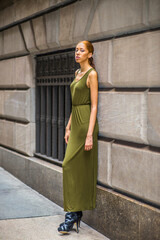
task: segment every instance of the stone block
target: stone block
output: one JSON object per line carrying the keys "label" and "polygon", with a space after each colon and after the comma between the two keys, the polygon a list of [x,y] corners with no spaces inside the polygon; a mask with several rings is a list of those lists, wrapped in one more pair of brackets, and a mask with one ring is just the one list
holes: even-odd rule
{"label": "stone block", "polygon": [[[18,91],[17,90],[11,91],[4,91],[4,102],[3,100],[4,106],[4,114],[5,118],[8,118],[26,122],[35,122],[35,119],[33,119],[34,114],[31,114],[35,109],[34,105],[33,105],[35,101],[31,98],[35,98],[35,95],[31,92],[33,92],[33,89],[28,89],[30,90]],[[35,93],[35,88],[34,91]]]}
{"label": "stone block", "polygon": [[24,37],[27,48],[30,52],[37,52],[38,50],[36,46],[35,41],[34,34],[32,30],[30,21],[29,21],[27,22],[26,22],[22,24],[21,23],[22,30]]}
{"label": "stone block", "polygon": [[154,25],[160,25],[160,1],[158,0],[149,0],[149,9],[148,13],[149,11],[148,16],[149,14],[148,20],[149,24],[153,26]]}
{"label": "stone block", "polygon": [[99,92],[98,114],[99,130],[99,135],[108,137],[113,138],[120,139],[133,142],[143,143],[147,143],[147,106],[146,93],[136,92],[133,93],[129,92]]}
{"label": "stone block", "polygon": [[46,35],[46,31],[44,21],[44,17],[42,16],[37,18],[36,18],[32,20],[34,32],[35,37],[36,45],[39,50],[44,50],[48,48],[47,44]]}
{"label": "stone block", "polygon": [[149,32],[137,35],[127,37],[113,40],[113,66],[112,75],[113,85],[117,87],[160,87],[160,53],[159,55],[160,49],[160,31],[156,31],[152,32]]}
{"label": "stone block", "polygon": [[0,144],[2,145],[23,153],[29,156],[33,156],[33,155],[35,151],[35,124],[33,123],[26,124],[22,124],[4,120],[0,120]]}
{"label": "stone block", "polygon": [[148,141],[150,145],[160,147],[160,113],[159,115],[160,109],[160,93],[156,92],[148,92],[148,99],[147,97],[148,105],[148,109],[147,113],[148,117],[147,124],[148,124],[147,133]]}
{"label": "stone block", "polygon": [[37,11],[41,11],[47,8],[49,8],[50,2],[50,0],[44,0],[46,1],[42,0],[37,0]]}
{"label": "stone block", "polygon": [[9,56],[17,54],[27,53],[26,49],[25,48],[24,42],[20,32],[18,26],[17,26],[10,28],[6,30],[4,30],[4,53],[3,51],[4,55],[5,55]]}
{"label": "stone block", "polygon": [[103,41],[101,42],[93,43],[95,55],[93,52],[93,57],[95,64],[96,70],[98,73],[98,77],[99,87],[108,87],[112,86],[111,75],[111,66],[112,48],[112,42],[110,41]]}
{"label": "stone block", "polygon": [[111,186],[111,173],[112,169],[111,162],[111,142],[107,142],[100,140],[98,142],[98,181],[103,184]]}
{"label": "stone block", "polygon": [[112,187],[113,187],[122,191],[146,200],[156,204],[160,205],[160,180],[159,182],[160,176],[160,153],[158,153],[146,150],[133,148],[134,147],[129,147],[116,144],[112,144],[111,156],[112,164]]}
{"label": "stone block", "polygon": [[29,1],[23,0],[19,1],[15,1],[15,20],[19,20],[31,15],[37,12],[38,11],[37,6],[38,8],[37,4],[37,1],[33,0],[27,0]]}
{"label": "stone block", "polygon": [[32,60],[30,56],[23,56],[25,57],[14,58],[0,61],[0,87],[3,88],[23,88],[34,87],[35,83],[34,84],[33,67]]}
{"label": "stone block", "polygon": [[0,120],[0,126],[1,124],[3,128],[1,129],[0,142],[3,145],[7,147],[7,146],[14,149],[15,147],[15,123],[13,122],[4,120]]}
{"label": "stone block", "polygon": [[0,119],[0,144],[3,144],[4,132],[4,120]]}
{"label": "stone block", "polygon": [[13,84],[17,87],[24,87],[22,88],[29,87],[34,87],[35,85],[33,73],[33,67],[32,58],[29,56],[25,56],[23,57],[15,58],[15,78],[13,80]]}
{"label": "stone block", "polygon": [[59,20],[59,10],[55,11],[45,15],[46,29],[46,35],[47,41],[47,45],[51,48],[57,47],[59,45],[58,38],[58,32],[59,24],[58,26]]}
{"label": "stone block", "polygon": [[5,8],[0,11],[0,27],[3,27],[15,21],[14,10],[14,8],[12,4],[11,6],[9,6]]}
{"label": "stone block", "polygon": [[144,1],[140,0],[134,0],[136,1],[128,0],[129,1],[123,0],[119,1],[115,0],[109,1],[111,0],[100,0],[102,1],[98,1],[98,4],[95,11],[91,25],[91,26],[88,32],[88,38],[92,39],[95,38],[106,37],[111,35],[115,35],[121,33],[138,30],[144,28],[144,25],[143,20],[145,15],[144,10],[145,4],[144,6]]}
{"label": "stone block", "polygon": [[4,91],[0,90],[0,116],[3,116],[4,114]]}
{"label": "stone block", "polygon": [[84,39],[86,34],[86,30],[88,29],[88,25],[90,26],[91,22],[90,24],[91,20],[90,19],[93,14],[95,10],[93,7],[94,3],[94,1],[92,0],[87,0],[85,1],[77,1],[74,6],[75,8],[75,14],[73,36],[74,42],[78,42],[80,39]]}
{"label": "stone block", "polygon": [[75,45],[73,43],[73,33],[75,18],[74,20],[75,12],[75,4],[73,4],[68,6],[67,6],[60,9],[60,15],[59,32],[59,41],[61,46],[67,46],[67,45],[71,46]]}
{"label": "stone block", "polygon": [[30,156],[34,156],[33,155],[35,152],[35,125],[34,123],[24,124],[16,123],[15,126],[15,149],[16,149],[21,152]]}
{"label": "stone block", "polygon": [[15,67],[14,63],[15,65],[14,59],[7,59],[9,60],[4,60],[0,61],[0,87],[4,87],[13,86],[13,78],[15,74]]}
{"label": "stone block", "polygon": [[4,55],[3,54],[4,47],[3,46],[3,32],[0,32],[0,56]]}

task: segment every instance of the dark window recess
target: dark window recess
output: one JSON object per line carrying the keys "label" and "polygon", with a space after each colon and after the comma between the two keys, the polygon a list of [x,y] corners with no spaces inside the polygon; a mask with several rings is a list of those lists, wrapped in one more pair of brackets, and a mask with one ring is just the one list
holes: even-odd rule
{"label": "dark window recess", "polygon": [[64,157],[66,146],[65,139],[64,141],[65,128],[68,122],[71,111],[71,106],[70,85],[73,80],[75,75],[75,70],[80,66],[75,62],[74,51],[73,48],[71,51],[67,51],[58,53],[54,53],[46,55],[40,55],[36,57],[36,151],[35,155],[56,163],[61,165]]}

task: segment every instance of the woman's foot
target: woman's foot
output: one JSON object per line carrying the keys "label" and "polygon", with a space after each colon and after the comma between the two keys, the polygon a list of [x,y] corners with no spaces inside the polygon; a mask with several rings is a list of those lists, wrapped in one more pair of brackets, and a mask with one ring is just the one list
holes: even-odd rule
{"label": "woman's foot", "polygon": [[60,224],[59,228],[58,229],[59,232],[65,234],[66,234],[70,231],[72,230],[74,224],[76,224],[76,229],[77,233],[79,232],[78,228],[80,225],[80,215],[82,218],[82,213],[72,212],[68,212],[67,214],[66,212],[65,218],[65,222]]}
{"label": "woman's foot", "polygon": [[[77,213],[78,219],[78,225],[80,228],[80,222],[83,215],[82,211],[78,211],[74,213]],[[67,212],[65,215],[65,221],[67,217],[67,216],[71,214],[71,212]],[[64,224],[64,222],[60,224],[60,226]]]}

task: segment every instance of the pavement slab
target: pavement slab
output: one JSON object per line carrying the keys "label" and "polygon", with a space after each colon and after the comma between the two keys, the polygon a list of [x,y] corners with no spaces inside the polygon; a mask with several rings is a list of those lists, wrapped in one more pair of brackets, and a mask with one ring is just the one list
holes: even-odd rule
{"label": "pavement slab", "polygon": [[86,224],[82,222],[79,229],[79,233],[77,234],[75,227],[66,235],[61,234],[56,230],[61,222],[64,222],[64,217],[65,213],[62,208],[42,195],[25,184],[5,170],[0,167],[0,240],[57,240],[61,239],[70,240],[74,239],[89,240],[109,240],[109,239]]}

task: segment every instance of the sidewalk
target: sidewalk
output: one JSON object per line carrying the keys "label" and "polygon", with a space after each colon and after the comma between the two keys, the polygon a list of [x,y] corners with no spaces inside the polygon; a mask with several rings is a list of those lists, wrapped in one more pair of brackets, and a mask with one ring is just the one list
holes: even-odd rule
{"label": "sidewalk", "polygon": [[77,239],[86,240],[110,240],[101,234],[82,222],[78,234],[76,233],[75,228],[68,234],[64,236],[57,231],[57,228],[62,221],[63,223],[65,213],[63,209],[28,186],[0,167],[0,240],[55,240],[62,239],[63,237],[67,240]]}

